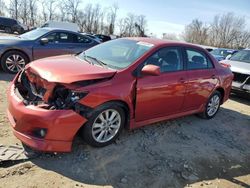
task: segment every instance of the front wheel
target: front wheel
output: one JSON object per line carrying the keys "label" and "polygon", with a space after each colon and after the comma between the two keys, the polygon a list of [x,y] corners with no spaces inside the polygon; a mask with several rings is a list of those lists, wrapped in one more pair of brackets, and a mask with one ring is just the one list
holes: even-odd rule
{"label": "front wheel", "polygon": [[13,51],[6,52],[2,57],[1,59],[1,63],[2,69],[6,72],[14,74],[18,72],[23,69],[28,62],[28,60],[27,56],[23,53],[18,51],[13,50]]}
{"label": "front wheel", "polygon": [[91,117],[85,125],[84,125],[82,134],[84,139],[89,145],[97,147],[102,147],[111,144],[119,135],[119,134],[124,126],[125,122],[125,115],[124,111],[120,106],[115,104],[116,103],[109,103],[111,104],[106,104],[98,109],[93,113]]}
{"label": "front wheel", "polygon": [[202,118],[209,119],[213,118],[217,113],[220,107],[221,101],[221,97],[222,99],[221,93],[219,91],[215,91],[210,97],[211,98],[209,98],[204,111],[203,113],[199,114]]}

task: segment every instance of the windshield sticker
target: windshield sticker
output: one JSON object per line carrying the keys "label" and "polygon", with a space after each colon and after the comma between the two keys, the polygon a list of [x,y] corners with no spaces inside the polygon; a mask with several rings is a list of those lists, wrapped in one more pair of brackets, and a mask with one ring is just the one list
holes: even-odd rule
{"label": "windshield sticker", "polygon": [[150,43],[144,42],[140,42],[142,41],[136,43],[139,45],[141,45],[149,47],[153,47],[154,45]]}

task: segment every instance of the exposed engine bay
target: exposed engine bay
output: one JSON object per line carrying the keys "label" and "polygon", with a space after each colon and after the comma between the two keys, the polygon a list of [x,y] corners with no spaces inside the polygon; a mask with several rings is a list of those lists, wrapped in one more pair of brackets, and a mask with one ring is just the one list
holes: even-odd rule
{"label": "exposed engine bay", "polygon": [[22,100],[25,105],[32,105],[40,107],[49,110],[56,110],[65,109],[63,110],[71,109],[81,114],[91,110],[91,108],[83,105],[79,103],[79,100],[86,96],[89,92],[83,92],[75,91],[72,88],[82,87],[91,84],[92,84],[97,82],[101,80],[95,80],[79,82],[69,85],[65,85],[57,83],[51,83],[39,77],[39,76],[24,70],[18,75],[18,79],[16,79],[15,88],[15,94]]}

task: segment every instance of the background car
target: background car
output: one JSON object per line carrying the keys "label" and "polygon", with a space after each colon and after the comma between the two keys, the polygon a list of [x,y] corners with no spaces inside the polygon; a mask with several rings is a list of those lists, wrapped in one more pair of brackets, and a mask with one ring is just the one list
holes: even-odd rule
{"label": "background car", "polygon": [[100,39],[101,39],[102,42],[105,42],[111,40],[111,37],[106,35],[98,34],[93,35],[97,37]]}
{"label": "background car", "polygon": [[14,36],[8,37],[4,36],[0,37],[0,57],[2,69],[7,72],[12,73],[16,73],[22,69],[29,62],[38,59],[46,57],[67,54],[75,54],[87,49],[100,43],[88,37],[75,32],[60,29],[48,28],[39,28],[26,33],[19,36]]}
{"label": "background car", "polygon": [[46,22],[43,26],[42,24],[41,28],[47,27],[61,29],[72,31],[77,32],[79,31],[79,28],[77,24],[76,23],[66,22],[53,21],[50,21]]}
{"label": "background car", "polygon": [[101,43],[102,41],[103,40],[99,38],[92,34],[86,33],[80,33],[91,38]]}
{"label": "background car", "polygon": [[149,38],[127,38],[118,39],[103,43],[74,56],[66,56],[54,57],[38,60],[26,66],[25,71],[19,73],[10,86],[8,97],[9,101],[8,116],[13,127],[14,133],[22,142],[37,150],[46,151],[70,151],[74,137],[79,132],[88,144],[99,147],[108,145],[116,139],[123,128],[133,129],[160,121],[192,114],[197,114],[206,119],[212,119],[218,111],[221,104],[227,100],[230,92],[233,75],[230,69],[221,66],[206,50],[194,45]]}
{"label": "background car", "polygon": [[4,30],[7,33],[12,33],[16,32],[20,34],[21,34],[28,30],[28,27],[22,24],[18,21],[14,19],[10,18],[2,17],[0,17],[0,30]]}
{"label": "background car", "polygon": [[232,83],[232,88],[234,92],[240,92],[249,93],[250,95],[250,49],[246,50],[242,50],[234,54],[230,59],[231,60],[225,60],[221,62],[223,64],[229,67],[232,71],[234,75],[233,84]]}
{"label": "background car", "polygon": [[210,52],[215,58],[219,61],[223,60],[237,52],[238,50],[231,49],[219,48],[217,49],[215,49]]}

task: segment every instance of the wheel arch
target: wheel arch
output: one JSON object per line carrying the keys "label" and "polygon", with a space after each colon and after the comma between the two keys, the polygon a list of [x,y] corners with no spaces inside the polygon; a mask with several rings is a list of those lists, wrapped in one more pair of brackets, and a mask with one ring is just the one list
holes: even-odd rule
{"label": "wheel arch", "polygon": [[222,104],[224,100],[225,95],[225,91],[224,88],[220,87],[217,87],[215,91],[216,91],[220,92],[221,96],[221,100],[220,103]]}
{"label": "wheel arch", "polygon": [[[112,100],[105,102],[101,104],[94,108],[98,108],[102,106],[106,105],[110,103],[115,103],[124,110],[125,116],[125,124],[124,128],[127,129],[129,129],[130,123],[130,110],[129,106],[125,101],[121,100],[117,99],[119,100]],[[75,134],[74,139],[75,137],[75,136],[79,134],[80,133],[87,122],[85,122],[78,130]]]}
{"label": "wheel arch", "polygon": [[12,51],[17,51],[24,54],[27,58],[29,63],[31,60],[30,56],[23,50],[15,48],[10,48],[12,49],[8,49],[3,52],[0,57],[1,60],[4,55],[5,54]]}

